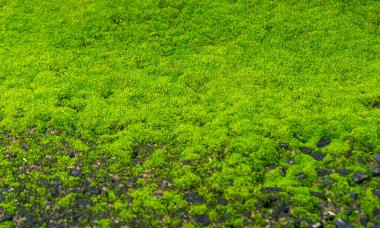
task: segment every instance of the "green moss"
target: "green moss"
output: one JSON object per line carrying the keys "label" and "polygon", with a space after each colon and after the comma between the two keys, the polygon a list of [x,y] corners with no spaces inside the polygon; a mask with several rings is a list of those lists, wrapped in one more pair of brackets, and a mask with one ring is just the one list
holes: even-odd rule
{"label": "green moss", "polygon": [[[55,226],[110,226],[117,222],[123,226],[175,226],[198,227],[208,222],[207,216],[200,219],[194,215],[207,215],[211,226],[269,226],[294,226],[298,219],[304,219],[300,226],[308,226],[306,219],[316,222],[323,220],[320,207],[325,203],[337,203],[341,211],[335,215],[358,226],[358,218],[368,214],[372,224],[376,219],[372,212],[378,204],[378,178],[372,174],[377,167],[373,157],[380,153],[379,134],[380,70],[377,58],[379,38],[378,2],[373,0],[335,1],[262,1],[228,0],[215,1],[131,0],[47,1],[16,1],[0,1],[0,101],[0,213],[0,226],[48,226],[51,218]],[[365,172],[369,178],[356,184],[352,178],[357,171]],[[58,208],[65,208],[81,218],[77,225],[73,216]],[[347,215],[349,208],[357,206],[364,210]],[[322,137],[332,142],[324,147],[317,144]],[[326,155],[321,162],[313,158],[314,152]],[[311,154],[303,153],[299,148],[311,148]],[[345,176],[338,173],[344,169],[351,172]],[[334,224],[324,220],[326,228]],[[285,224],[285,213],[291,219]],[[350,196],[352,192],[358,196],[355,200]]]}

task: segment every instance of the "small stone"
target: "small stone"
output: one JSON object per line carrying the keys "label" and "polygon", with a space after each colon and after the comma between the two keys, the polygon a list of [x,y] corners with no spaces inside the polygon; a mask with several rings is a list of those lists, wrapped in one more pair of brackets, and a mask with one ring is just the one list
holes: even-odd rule
{"label": "small stone", "polygon": [[364,226],[365,227],[366,227],[369,221],[370,221],[368,216],[364,216],[359,218],[360,224]]}
{"label": "small stone", "polygon": [[289,207],[284,203],[282,203],[282,204],[278,206],[278,207],[273,210],[272,215],[274,217],[278,216],[281,213],[288,213],[289,211]]}
{"label": "small stone", "polygon": [[375,216],[380,215],[380,209],[376,207],[375,207],[372,212],[373,215]]}
{"label": "small stone", "polygon": [[251,212],[249,210],[245,210],[242,212],[242,216],[243,215],[248,218],[252,217],[251,216]]}
{"label": "small stone", "polygon": [[70,152],[69,155],[70,158],[74,158],[75,157],[75,153],[74,152]]}
{"label": "small stone", "polygon": [[81,171],[79,170],[73,170],[71,173],[72,176],[77,177],[81,175]]}
{"label": "small stone", "polygon": [[356,192],[352,192],[350,195],[350,198],[354,200],[356,200],[358,198],[358,194]]}
{"label": "small stone", "polygon": [[275,165],[269,165],[271,166],[267,166],[265,169],[266,172],[268,172],[277,168],[277,166]]}
{"label": "small stone", "polygon": [[323,181],[324,186],[327,187],[331,187],[335,182],[336,181],[330,178],[324,178]]}
{"label": "small stone", "polygon": [[195,204],[199,203],[203,203],[204,201],[204,199],[195,192],[186,192],[184,196],[184,198],[187,202],[191,204],[193,203]]}
{"label": "small stone", "polygon": [[154,193],[155,196],[157,197],[161,197],[163,195],[163,191],[161,189],[157,189]]}
{"label": "small stone", "polygon": [[133,148],[133,153],[132,154],[133,158],[137,157],[141,149],[137,147],[135,148]]}
{"label": "small stone", "polygon": [[317,161],[322,161],[325,157],[326,155],[322,153],[318,152],[316,153],[315,153],[311,156]]}
{"label": "small stone", "polygon": [[323,177],[332,173],[332,171],[328,169],[317,169],[319,170],[315,170],[317,171],[317,174],[319,177]]}
{"label": "small stone", "polygon": [[4,135],[9,136],[10,135],[10,131],[4,131],[3,133]]}
{"label": "small stone", "polygon": [[285,149],[285,150],[289,149],[289,144],[287,143],[280,143],[279,145],[281,149]]}
{"label": "small stone", "polygon": [[228,205],[228,201],[224,198],[220,197],[217,199],[217,203],[224,206]]}
{"label": "small stone", "polygon": [[302,147],[301,146],[300,151],[305,154],[310,154],[312,151],[312,149],[307,147]]}
{"label": "small stone", "polygon": [[378,167],[373,168],[371,170],[371,174],[374,176],[380,176],[380,168]]}
{"label": "small stone", "polygon": [[323,227],[321,222],[317,222],[312,224],[312,228],[319,228]]}
{"label": "small stone", "polygon": [[380,189],[374,189],[373,191],[372,189],[372,194],[376,196],[380,199]]}
{"label": "small stone", "polygon": [[303,172],[297,174],[297,178],[298,180],[302,180],[308,177],[307,174],[306,174]]}
{"label": "small stone", "polygon": [[52,197],[55,198],[59,196],[60,192],[60,185],[56,184],[55,183],[52,187],[52,191],[53,190],[51,194]]}
{"label": "small stone", "polygon": [[21,148],[23,151],[28,152],[29,151],[29,147],[26,145],[22,145]]}
{"label": "small stone", "polygon": [[300,141],[300,142],[304,142],[304,141],[300,136],[296,135],[294,135],[294,138]]}
{"label": "small stone", "polygon": [[91,192],[91,194],[97,196],[101,194],[101,190],[100,189],[96,187],[92,187]]}
{"label": "small stone", "polygon": [[133,158],[132,161],[133,164],[137,165],[140,161],[142,159],[137,158]]}
{"label": "small stone", "polygon": [[380,109],[380,103],[375,103],[372,107],[376,109]]}
{"label": "small stone", "polygon": [[380,163],[380,154],[379,154],[374,157],[376,161]]}
{"label": "small stone", "polygon": [[189,160],[185,161],[183,161],[181,165],[183,166],[188,165],[193,165],[193,161]]}
{"label": "small stone", "polygon": [[328,146],[331,142],[331,140],[329,138],[323,137],[317,142],[317,147],[320,148],[322,148]]}
{"label": "small stone", "polygon": [[294,165],[295,164],[295,160],[294,159],[290,159],[290,160],[286,162],[286,163],[290,165]]}
{"label": "small stone", "polygon": [[266,188],[262,188],[261,191],[263,194],[270,193],[276,193],[284,191],[280,188],[274,187],[268,187]]}
{"label": "small stone", "polygon": [[10,221],[13,220],[13,215],[7,213],[5,214],[0,218],[0,222]]}
{"label": "small stone", "polygon": [[334,222],[337,228],[354,228],[356,227],[351,224],[345,221],[340,218],[339,218],[334,221]]}
{"label": "small stone", "polygon": [[285,167],[280,167],[281,176],[284,177],[286,176],[287,168]]}
{"label": "small stone", "polygon": [[354,182],[359,183],[360,183],[368,178],[368,175],[365,173],[358,171],[359,172],[355,172],[352,178]]}
{"label": "small stone", "polygon": [[346,176],[351,173],[346,169],[344,168],[343,170],[339,171],[339,174],[342,176]]}
{"label": "small stone", "polygon": [[232,215],[229,213],[225,213],[227,214],[221,214],[219,220],[219,222],[229,221],[231,219]]}
{"label": "small stone", "polygon": [[196,221],[203,225],[204,226],[209,225],[211,221],[210,220],[208,215],[197,215],[199,216],[195,216]]}
{"label": "small stone", "polygon": [[323,199],[325,198],[323,194],[319,192],[311,192],[311,196],[313,196],[318,198]]}

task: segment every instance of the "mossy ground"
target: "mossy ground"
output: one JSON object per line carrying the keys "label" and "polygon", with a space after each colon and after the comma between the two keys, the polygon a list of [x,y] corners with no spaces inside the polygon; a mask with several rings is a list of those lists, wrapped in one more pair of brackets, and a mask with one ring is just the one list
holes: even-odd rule
{"label": "mossy ground", "polygon": [[7,226],[155,226],[186,227],[211,226],[292,226],[306,227],[319,222],[327,227],[337,225],[380,226],[380,202],[379,169],[374,157],[380,153],[380,9],[378,0],[314,0],[310,1],[232,0],[106,0],[54,0],[46,1],[0,0],[0,188],[0,226]]}

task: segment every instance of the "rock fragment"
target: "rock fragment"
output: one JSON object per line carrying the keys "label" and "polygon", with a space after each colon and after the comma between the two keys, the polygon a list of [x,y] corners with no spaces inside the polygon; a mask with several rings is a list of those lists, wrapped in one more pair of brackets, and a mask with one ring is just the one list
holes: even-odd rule
{"label": "rock fragment", "polygon": [[297,178],[298,180],[302,180],[308,177],[307,174],[303,173],[305,172],[301,172],[297,174]]}
{"label": "rock fragment", "polygon": [[365,173],[358,171],[359,172],[355,172],[352,178],[353,181],[357,183],[360,183],[368,178],[368,175]]}
{"label": "rock fragment", "polygon": [[356,227],[351,224],[347,222],[340,218],[339,218],[334,221],[334,222],[337,228],[354,228]]}
{"label": "rock fragment", "polygon": [[312,154],[312,157],[317,161],[322,161],[325,157],[326,155],[320,152],[319,152]]}
{"label": "rock fragment", "polygon": [[323,137],[316,143],[318,144],[316,144],[318,148],[322,148],[328,146],[331,142],[331,140],[329,138]]}
{"label": "rock fragment", "polygon": [[209,225],[211,221],[210,220],[209,216],[207,215],[197,215],[199,216],[195,216],[195,220],[204,226]]}
{"label": "rock fragment", "polygon": [[312,149],[307,147],[302,147],[301,146],[300,151],[305,154],[310,154],[312,151]]}

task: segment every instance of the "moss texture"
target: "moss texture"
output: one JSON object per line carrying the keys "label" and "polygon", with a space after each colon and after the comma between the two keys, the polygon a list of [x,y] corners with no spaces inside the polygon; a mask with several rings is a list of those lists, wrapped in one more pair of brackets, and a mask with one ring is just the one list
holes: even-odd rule
{"label": "moss texture", "polygon": [[11,227],[87,226],[112,227],[124,226],[183,227],[217,226],[252,227],[269,226],[273,227],[342,226],[380,226],[380,170],[376,155],[380,155],[380,3],[376,0],[313,0],[309,1],[289,0],[284,1],[258,0],[106,0],[54,0],[46,1],[0,0],[0,226]]}

